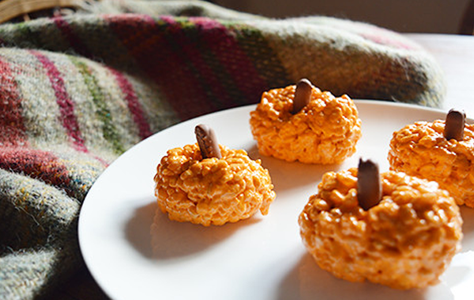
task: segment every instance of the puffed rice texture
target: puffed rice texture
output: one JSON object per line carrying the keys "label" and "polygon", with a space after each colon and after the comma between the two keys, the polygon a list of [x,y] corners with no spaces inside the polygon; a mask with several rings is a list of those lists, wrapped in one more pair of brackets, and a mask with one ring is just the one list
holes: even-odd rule
{"label": "puffed rice texture", "polygon": [[293,107],[293,101],[296,85],[291,85],[284,88],[274,89],[263,93],[261,100],[254,111],[250,113],[250,123],[252,135],[257,142],[257,146],[261,155],[270,156],[290,162],[299,161],[303,163],[322,164],[328,164],[339,163],[354,154],[356,150],[356,145],[361,136],[361,121],[358,117],[358,111],[353,101],[346,95],[335,97],[329,92],[323,92],[314,86],[312,89],[310,102],[299,112],[293,115],[291,111]]}
{"label": "puffed rice texture", "polygon": [[324,175],[317,194],[311,196],[299,217],[300,232],[304,244],[319,266],[339,278],[354,282],[361,282],[365,280],[398,289],[422,288],[438,283],[439,276],[445,271],[454,255],[459,251],[462,237],[462,221],[459,208],[446,191],[438,188],[438,184],[404,174],[390,171],[381,174],[383,194],[380,203],[366,211],[359,206],[357,195],[357,167],[339,172],[329,172]]}
{"label": "puffed rice texture", "polygon": [[234,150],[220,144],[222,159],[212,158],[202,159],[198,144],[197,143],[169,150],[157,167],[157,172],[154,178],[156,184],[155,193],[159,207],[163,213],[167,213],[170,219],[183,222],[190,222],[206,226],[215,225],[222,225],[228,222],[236,222],[250,217],[259,210],[264,216],[268,213],[270,205],[276,197],[268,170],[262,167],[260,160],[252,160],[244,150]]}
{"label": "puffed rice texture", "polygon": [[395,131],[390,142],[390,149],[388,155],[388,160],[392,170],[405,172],[410,175],[438,182],[442,189],[446,189],[456,201],[458,205],[465,205],[469,207],[474,207],[474,125],[466,124],[464,131],[464,137],[462,141],[458,141],[454,139],[448,140],[443,136],[445,124],[445,120],[436,120],[433,122],[417,122],[408,125],[398,131]]}

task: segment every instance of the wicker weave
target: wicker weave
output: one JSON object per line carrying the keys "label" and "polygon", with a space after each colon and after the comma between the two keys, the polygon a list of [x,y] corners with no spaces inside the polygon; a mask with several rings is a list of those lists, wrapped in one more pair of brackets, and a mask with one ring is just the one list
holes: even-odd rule
{"label": "wicker weave", "polygon": [[19,17],[23,18],[25,20],[30,20],[30,14],[33,13],[43,12],[47,14],[53,14],[59,12],[59,9],[64,8],[73,8],[78,7],[86,1],[84,0],[0,0],[0,23],[7,22]]}

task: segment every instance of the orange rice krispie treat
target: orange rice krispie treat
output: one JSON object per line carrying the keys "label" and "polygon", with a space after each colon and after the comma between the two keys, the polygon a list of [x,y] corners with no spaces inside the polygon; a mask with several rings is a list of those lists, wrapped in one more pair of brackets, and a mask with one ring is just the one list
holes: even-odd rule
{"label": "orange rice krispie treat", "polygon": [[474,125],[464,124],[465,114],[451,109],[446,120],[436,120],[432,122],[417,122],[408,125],[393,134],[388,155],[391,170],[404,172],[410,175],[439,182],[440,187],[447,190],[459,205],[465,204],[470,207],[474,207]]}
{"label": "orange rice krispie treat", "polygon": [[[329,172],[324,175],[317,194],[311,196],[299,218],[300,231],[304,244],[319,266],[339,278],[354,282],[360,282],[366,280],[399,289],[421,288],[438,283],[438,278],[446,269],[452,258],[460,248],[462,220],[459,209],[454,200],[445,190],[439,189],[437,183],[409,176],[400,172],[389,171],[381,174],[379,191],[372,186],[373,192],[364,191],[367,187],[360,186],[360,182],[374,182],[374,179],[361,179],[364,171],[360,167],[338,172]],[[368,200],[366,197],[380,197],[378,201]]]}
{"label": "orange rice krispie treat", "polygon": [[260,160],[252,160],[244,150],[234,150],[222,145],[218,145],[212,137],[213,131],[203,124],[196,127],[197,143],[169,150],[158,166],[154,180],[156,184],[155,191],[158,204],[162,212],[167,213],[170,219],[178,221],[187,221],[205,226],[214,225],[222,225],[228,222],[236,222],[250,217],[259,210],[264,215],[268,214],[269,206],[276,196],[274,191],[269,172],[261,166]]}
{"label": "orange rice krispie treat", "polygon": [[261,99],[255,110],[250,113],[250,121],[251,131],[261,154],[292,162],[297,161],[305,163],[325,164],[340,163],[356,151],[356,144],[361,136],[361,121],[358,117],[358,111],[353,101],[346,95],[335,97],[329,92],[324,92],[313,86],[308,80],[304,79],[297,84],[264,92]]}

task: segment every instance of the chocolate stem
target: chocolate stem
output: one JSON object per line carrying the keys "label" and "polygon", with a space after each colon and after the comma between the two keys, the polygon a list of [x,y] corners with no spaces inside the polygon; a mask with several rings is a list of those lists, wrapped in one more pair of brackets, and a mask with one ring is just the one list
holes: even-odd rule
{"label": "chocolate stem", "polygon": [[220,150],[214,130],[207,125],[203,124],[200,124],[195,127],[195,133],[196,137],[201,153],[203,159],[216,157],[216,158],[220,159],[222,158]]}
{"label": "chocolate stem", "polygon": [[446,117],[444,133],[444,137],[448,140],[455,139],[459,141],[463,140],[464,134],[465,120],[466,116],[464,111],[454,110],[456,109],[451,109],[448,113]]}
{"label": "chocolate stem", "polygon": [[358,198],[359,204],[365,211],[376,205],[380,202],[382,193],[382,189],[378,165],[370,160],[364,161],[361,159],[359,159],[358,174]]}
{"label": "chocolate stem", "polygon": [[310,102],[312,90],[312,85],[311,83],[308,79],[304,78],[300,80],[296,86],[294,98],[293,103],[293,108],[291,112],[292,114],[296,114],[297,113],[302,109]]}

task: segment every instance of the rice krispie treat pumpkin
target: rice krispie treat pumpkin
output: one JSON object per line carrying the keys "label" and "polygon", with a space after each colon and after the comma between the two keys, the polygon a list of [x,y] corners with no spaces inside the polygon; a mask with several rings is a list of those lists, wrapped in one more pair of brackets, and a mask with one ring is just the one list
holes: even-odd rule
{"label": "rice krispie treat pumpkin", "polygon": [[[446,269],[455,253],[460,249],[462,220],[459,209],[454,200],[445,190],[439,189],[437,183],[409,176],[401,172],[388,171],[378,176],[378,169],[360,167],[338,172],[329,172],[324,175],[317,194],[311,196],[299,217],[300,231],[304,244],[319,266],[339,278],[354,282],[361,282],[365,280],[399,289],[421,288],[438,283],[439,277]],[[369,175],[365,171],[372,171],[377,176]],[[380,182],[378,189],[374,182]]]}
{"label": "rice krispie treat pumpkin", "polygon": [[228,222],[236,222],[250,217],[259,210],[264,215],[268,214],[269,206],[276,196],[274,191],[269,172],[261,166],[260,160],[252,160],[244,150],[234,150],[222,145],[218,145],[214,136],[213,130],[205,125],[197,125],[196,132],[198,143],[187,145],[169,150],[157,167],[157,172],[154,178],[156,184],[155,193],[159,207],[163,213],[167,213],[170,219],[183,222],[187,221],[205,226],[214,225],[222,225]]}
{"label": "rice krispie treat pumpkin", "polygon": [[446,189],[459,205],[465,204],[470,207],[474,207],[474,125],[465,124],[465,113],[451,109],[445,120],[436,120],[432,122],[417,122],[408,125],[398,131],[394,132],[390,144],[388,159],[391,170],[402,171],[410,175],[438,182],[441,188]]}
{"label": "rice krispie treat pumpkin", "polygon": [[250,123],[251,131],[261,154],[291,162],[298,161],[305,163],[326,164],[339,163],[356,152],[356,144],[361,137],[361,121],[358,117],[358,111],[353,101],[346,95],[335,97],[329,92],[324,92],[313,86],[307,79],[303,79],[296,85],[292,85],[282,88],[273,89],[263,93],[261,100],[254,111],[250,112]]}

